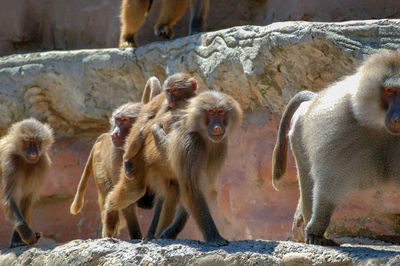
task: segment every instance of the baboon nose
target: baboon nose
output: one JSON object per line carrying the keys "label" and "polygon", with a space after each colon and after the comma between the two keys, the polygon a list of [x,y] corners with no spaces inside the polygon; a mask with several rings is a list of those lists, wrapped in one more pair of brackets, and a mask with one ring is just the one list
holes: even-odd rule
{"label": "baboon nose", "polygon": [[223,129],[219,126],[215,126],[213,130],[215,134],[221,134],[222,130]]}
{"label": "baboon nose", "polygon": [[392,119],[392,121],[391,121],[394,126],[400,126],[400,119]]}
{"label": "baboon nose", "polygon": [[35,160],[37,158],[37,154],[29,154],[30,161],[31,160]]}

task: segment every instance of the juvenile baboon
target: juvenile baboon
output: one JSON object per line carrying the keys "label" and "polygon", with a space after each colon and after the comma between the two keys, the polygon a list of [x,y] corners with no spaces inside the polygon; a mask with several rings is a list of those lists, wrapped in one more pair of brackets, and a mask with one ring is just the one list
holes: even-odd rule
{"label": "juvenile baboon", "polygon": [[[146,135],[143,131],[149,121],[155,117],[157,117],[157,121],[161,119],[164,121],[169,121],[175,110],[179,110],[185,107],[188,99],[196,95],[197,85],[196,79],[185,73],[177,73],[168,77],[165,81],[162,88],[163,93],[160,94],[147,104],[144,107],[141,111],[137,122],[134,126],[134,128],[128,138],[126,145],[124,157],[125,168],[128,178],[132,175],[128,174],[132,171],[131,159],[136,155],[141,148]],[[150,132],[150,125],[147,131]]]}
{"label": "juvenile baboon", "polygon": [[14,228],[11,239],[10,247],[35,244],[39,239],[41,235],[37,232],[33,232],[30,227],[31,219],[31,211],[33,204],[37,199],[46,179],[51,162],[48,151],[54,141],[53,136],[53,130],[46,124],[44,124],[33,118],[23,120],[12,125],[7,134],[0,139],[1,202],[7,219],[14,224]]}
{"label": "juvenile baboon", "polygon": [[[151,7],[153,0],[122,0],[121,17],[121,26],[119,47],[137,47],[136,34],[142,25]],[[162,7],[158,20],[154,28],[155,35],[166,39],[172,39],[174,36],[173,26],[183,17],[188,5],[189,0],[163,0]],[[189,35],[204,31],[205,21],[209,7],[209,0],[190,0],[190,7],[191,15],[189,27]]]}
{"label": "juvenile baboon", "polygon": [[[300,189],[300,198],[298,208],[301,208],[302,216],[306,225],[305,236],[307,243],[323,245],[336,245],[336,242],[325,238],[324,234],[330,222],[331,215],[336,207],[347,194],[357,188],[369,188],[388,182],[400,184],[400,137],[400,51],[382,51],[370,57],[362,64],[356,73],[332,85],[326,89],[314,95],[310,93],[302,93],[296,96],[290,101],[282,118],[273,157],[273,185],[285,172],[286,153],[288,138],[286,137],[289,131],[290,146],[295,157]],[[305,101],[299,106],[293,115],[293,111],[301,101]],[[288,126],[292,119],[290,130]]]}
{"label": "juvenile baboon", "polygon": [[[183,228],[188,217],[188,212],[192,215],[200,229],[206,242],[215,245],[224,245],[228,243],[219,233],[211,216],[204,194],[208,192],[220,172],[225,160],[227,152],[228,140],[234,130],[240,126],[242,119],[242,111],[239,104],[231,96],[215,91],[208,91],[200,94],[191,100],[181,119],[175,124],[167,136],[159,123],[152,126],[153,134],[158,135],[157,139],[162,139],[164,134],[166,150],[171,168],[174,174],[169,182],[177,182],[179,187],[180,204],[173,223],[161,234],[160,238],[175,238]],[[175,193],[166,189],[165,193]],[[161,190],[156,190],[158,194]]]}
{"label": "juvenile baboon", "polygon": [[[91,151],[77,190],[73,203],[71,204],[70,211],[74,215],[80,212],[83,206],[84,196],[90,175],[93,174],[98,190],[98,201],[101,214],[103,214],[104,208],[104,202],[107,195],[112,189],[119,177],[124,149],[125,140],[129,133],[138,116],[143,104],[130,102],[121,106],[114,111],[110,119],[110,123],[111,129],[109,133],[104,133],[98,137]],[[121,211],[128,226],[129,235],[131,239],[136,239],[141,238],[141,233],[136,214],[135,205],[133,204]],[[152,77],[147,81],[142,98],[142,103],[147,103],[161,91],[161,87],[157,78]],[[153,206],[154,195],[151,190],[147,189],[145,194],[137,203],[140,208],[151,209]],[[121,224],[119,229],[125,225]]]}
{"label": "juvenile baboon", "polygon": [[[197,86],[196,80],[187,74],[178,73],[167,78],[163,85],[163,93],[156,97],[142,108],[138,120],[133,127],[126,143],[124,158],[124,171],[121,171],[121,176],[118,183],[106,199],[106,211],[105,215],[106,231],[102,236],[116,236],[119,219],[117,211],[132,203],[136,202],[145,192],[145,187],[155,188],[154,183],[162,179],[154,178],[157,176],[168,176],[173,174],[169,170],[167,160],[163,154],[161,154],[156,145],[150,128],[155,121],[162,123],[164,130],[168,132],[170,126],[179,114],[179,110],[185,107],[187,100],[196,94]],[[175,211],[177,192],[166,198],[158,198],[156,204],[154,216],[158,217],[161,211],[163,217],[168,217],[158,222],[157,218],[154,219],[146,237],[147,239],[151,239],[165,228],[171,223]],[[173,189],[176,185],[172,183],[167,184]]]}

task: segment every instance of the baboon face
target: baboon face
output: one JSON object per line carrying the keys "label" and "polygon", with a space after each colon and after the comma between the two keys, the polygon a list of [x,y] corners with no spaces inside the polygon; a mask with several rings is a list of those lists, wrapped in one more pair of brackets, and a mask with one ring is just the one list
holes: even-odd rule
{"label": "baboon face", "polygon": [[168,78],[165,82],[163,86],[167,97],[169,108],[177,108],[179,101],[191,98],[196,95],[197,85],[197,81],[193,78],[187,74],[183,73],[176,73]]}
{"label": "baboon face", "polygon": [[22,141],[22,146],[23,156],[28,163],[35,163],[39,160],[40,156],[41,147],[42,143],[40,140],[34,139],[26,139]]}
{"label": "baboon face", "polygon": [[111,136],[113,144],[117,147],[121,147],[124,145],[126,137],[127,137],[129,133],[133,123],[135,122],[136,118],[132,117],[117,116],[113,119],[115,119],[115,127],[113,131],[112,132]]}
{"label": "baboon face", "polygon": [[227,115],[227,111],[223,109],[220,109],[216,108],[214,109],[207,109],[205,115],[205,124],[207,127],[207,131],[208,137],[212,142],[216,142],[217,143],[223,140],[225,136],[226,128],[226,127],[228,123]]}
{"label": "baboon face", "polygon": [[382,98],[383,106],[386,112],[385,123],[385,127],[387,131],[391,134],[396,135],[400,135],[400,86],[398,87],[382,87]]}

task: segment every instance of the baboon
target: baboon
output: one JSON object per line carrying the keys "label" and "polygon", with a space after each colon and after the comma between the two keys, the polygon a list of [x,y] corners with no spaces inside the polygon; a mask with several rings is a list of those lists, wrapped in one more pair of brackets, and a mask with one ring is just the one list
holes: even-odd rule
{"label": "baboon", "polygon": [[[286,153],[288,138],[295,158],[300,188],[300,198],[298,207],[301,211],[306,226],[305,231],[305,239],[307,243],[323,245],[338,245],[334,241],[323,237],[330,222],[331,216],[336,207],[347,194],[357,188],[369,188],[388,182],[400,185],[400,166],[397,160],[400,156],[400,51],[381,51],[365,61],[355,74],[351,75],[316,94],[305,92],[296,95],[289,103],[282,118],[278,134],[278,140],[274,149],[273,160],[273,182],[274,186],[284,173],[286,166]],[[292,120],[290,128],[288,126]]]}
{"label": "baboon", "polygon": [[[120,40],[119,47],[137,47],[136,34],[141,27],[151,7],[153,0],[122,0],[122,5],[120,18],[121,18]],[[172,39],[174,36],[173,26],[183,17],[188,5],[189,0],[163,0],[162,7],[158,20],[154,28],[154,34],[165,39]],[[204,31],[205,21],[209,7],[209,0],[190,0],[190,6],[191,16],[189,26],[189,35]]]}
{"label": "baboon", "polygon": [[[111,193],[107,196],[105,217],[106,229],[103,236],[107,236],[111,237],[116,235],[118,226],[119,219],[117,211],[132,203],[136,202],[145,192],[146,187],[154,188],[163,186],[156,186],[153,184],[159,180],[164,180],[155,177],[162,176],[168,176],[173,174],[168,169],[168,164],[164,154],[161,154],[157,147],[150,129],[153,123],[157,121],[162,124],[166,132],[168,132],[171,124],[179,115],[180,110],[186,106],[187,100],[196,94],[197,86],[197,81],[189,75],[181,73],[177,73],[167,78],[163,85],[163,93],[156,97],[142,108],[138,120],[133,127],[127,139],[124,157],[124,171],[121,171],[121,177]],[[165,198],[157,198],[154,214],[154,217],[158,217],[161,211],[162,217],[168,217],[158,222],[157,218],[154,218],[146,238],[151,239],[165,228],[171,223],[175,211],[176,201],[176,193]],[[172,189],[177,186],[171,182],[165,185]]]}
{"label": "baboon", "polygon": [[[101,214],[104,212],[104,202],[107,195],[112,189],[114,184],[117,182],[122,164],[122,158],[124,151],[125,140],[137,118],[143,104],[130,102],[121,106],[114,111],[110,119],[110,123],[111,129],[109,133],[104,133],[98,137],[91,151],[77,190],[73,203],[71,204],[70,211],[74,215],[80,212],[83,206],[84,198],[84,194],[86,190],[89,178],[92,173],[96,182],[98,190],[98,201]],[[133,204],[121,211],[128,226],[129,235],[131,239],[136,239],[141,238],[141,233],[136,214],[135,205]],[[152,77],[147,81],[142,98],[142,103],[147,103],[161,91],[161,87],[157,78]],[[154,194],[151,190],[147,189],[145,194],[137,203],[140,208],[150,209],[153,207]],[[119,228],[124,226],[122,223]]]}
{"label": "baboon", "polygon": [[38,198],[40,192],[45,182],[51,163],[48,152],[54,141],[52,129],[47,124],[43,124],[34,118],[29,118],[13,124],[6,135],[0,139],[1,202],[7,219],[13,223],[14,227],[10,244],[10,248],[26,245],[31,245],[37,243],[42,234],[32,231],[30,227],[31,219],[31,211],[33,204]]}
{"label": "baboon", "polygon": [[[228,95],[215,91],[206,91],[191,99],[181,119],[174,124],[171,131],[166,135],[161,125],[156,123],[152,127],[153,134],[157,136],[156,139],[163,139],[171,169],[175,174],[170,182],[178,182],[180,202],[173,223],[161,234],[160,238],[175,238],[184,227],[189,213],[193,216],[203,235],[205,241],[210,244],[219,246],[229,243],[219,233],[211,216],[204,194],[210,190],[224,163],[227,153],[228,140],[234,130],[241,126],[242,116],[242,111],[238,102]],[[175,193],[166,189],[165,193]],[[158,194],[161,190],[156,190]]]}

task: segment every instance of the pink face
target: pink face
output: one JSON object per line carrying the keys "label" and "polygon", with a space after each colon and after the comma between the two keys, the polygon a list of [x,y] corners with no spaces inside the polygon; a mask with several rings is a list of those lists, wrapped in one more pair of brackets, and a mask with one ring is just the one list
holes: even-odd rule
{"label": "pink face", "polygon": [[223,139],[225,135],[226,127],[228,125],[227,112],[226,110],[222,109],[207,109],[206,112],[205,120],[204,122],[207,127],[208,131],[208,135],[211,140],[215,142],[219,142]]}
{"label": "pink face", "polygon": [[41,141],[37,140],[23,140],[23,144],[22,148],[24,152],[24,156],[25,160],[29,163],[35,163],[38,161],[40,154],[41,145]]}
{"label": "pink face", "polygon": [[382,105],[386,113],[385,122],[385,126],[387,130],[390,134],[396,135],[400,135],[400,88],[396,87],[384,87],[382,90],[381,100],[382,98]]}
{"label": "pink face", "polygon": [[115,127],[113,131],[112,130],[111,138],[115,147],[121,147],[125,144],[125,140],[129,133],[133,123],[134,123],[135,119],[136,118],[130,117],[117,116],[113,119],[115,119]]}

